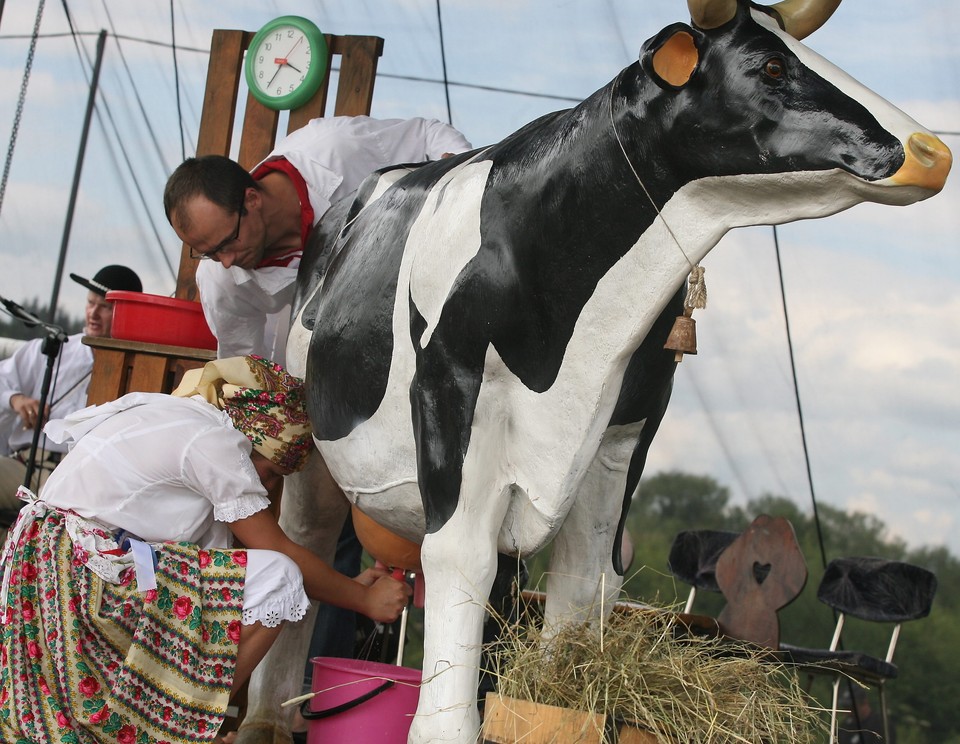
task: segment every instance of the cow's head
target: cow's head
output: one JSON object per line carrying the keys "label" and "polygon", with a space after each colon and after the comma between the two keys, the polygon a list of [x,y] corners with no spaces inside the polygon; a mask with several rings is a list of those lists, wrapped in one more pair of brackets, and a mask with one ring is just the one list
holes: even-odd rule
{"label": "cow's head", "polygon": [[[614,114],[623,132],[647,130],[645,135],[630,138],[647,146],[637,160],[665,169],[682,182],[743,176],[742,183],[761,190],[782,189],[779,198],[789,200],[791,193],[808,193],[812,183],[826,196],[822,203],[808,203],[792,218],[824,216],[864,200],[906,205],[940,191],[951,166],[951,153],[941,141],[903,113],[797,41],[820,26],[839,4],[839,0],[789,0],[767,8],[744,0],[689,0],[693,24],[672,24],[647,42],[641,52],[637,76],[623,75],[620,89],[627,104]],[[765,198],[759,198],[758,209],[741,223],[782,221],[775,215],[763,215]],[[662,127],[662,135],[651,138],[648,126],[652,120]]]}

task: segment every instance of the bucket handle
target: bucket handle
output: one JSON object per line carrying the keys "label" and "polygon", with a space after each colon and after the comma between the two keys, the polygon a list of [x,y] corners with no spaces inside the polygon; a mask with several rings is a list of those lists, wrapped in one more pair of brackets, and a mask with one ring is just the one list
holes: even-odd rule
{"label": "bucket handle", "polygon": [[310,700],[304,701],[300,707],[300,712],[304,719],[309,720],[317,720],[329,717],[348,711],[377,696],[385,691],[394,685],[396,681],[391,679],[387,679],[378,687],[367,692],[355,699],[324,710],[315,711],[309,709]]}

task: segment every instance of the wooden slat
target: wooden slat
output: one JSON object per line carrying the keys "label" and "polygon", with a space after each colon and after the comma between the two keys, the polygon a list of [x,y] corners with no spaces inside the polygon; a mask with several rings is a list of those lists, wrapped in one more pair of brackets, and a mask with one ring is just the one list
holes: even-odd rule
{"label": "wooden slat", "polygon": [[605,720],[601,715],[534,703],[529,701],[501,697],[495,693],[488,693],[484,711],[484,718],[480,740],[484,744],[555,744],[559,742],[566,744],[600,744],[603,738]]}
{"label": "wooden slat", "polygon": [[322,117],[326,111],[326,107],[331,70],[333,62],[333,37],[329,34],[325,34],[327,45],[327,54],[324,78],[320,87],[314,95],[306,104],[290,112],[287,129],[287,133],[295,131],[303,126],[312,119]]}
{"label": "wooden slat", "polygon": [[[233,124],[237,103],[239,82],[243,72],[243,55],[249,40],[247,33],[237,30],[214,30],[211,42],[211,50],[198,138],[197,155],[216,154],[229,155],[232,140]],[[182,245],[175,297],[194,301],[198,300],[195,282],[196,261],[190,258],[188,246]]]}
{"label": "wooden slat", "polygon": [[87,395],[87,405],[97,405],[114,400],[122,395],[126,380],[125,352],[103,349],[99,349],[94,354],[94,364]]}
{"label": "wooden slat", "polygon": [[215,30],[212,35],[210,58],[198,138],[197,155],[214,154],[229,155],[240,82],[243,76],[243,55],[251,37],[250,33],[237,30]]}
{"label": "wooden slat", "polygon": [[348,115],[352,116],[370,114],[377,66],[383,51],[383,39],[379,37],[365,36],[335,37],[333,53],[341,55],[340,76],[338,84],[334,115]]}
{"label": "wooden slat", "polygon": [[237,161],[244,169],[249,170],[266,157],[274,147],[279,119],[279,112],[269,108],[260,103],[248,92],[241,134],[240,146]]}
{"label": "wooden slat", "polygon": [[[481,744],[572,744],[599,744],[604,741],[605,719],[601,714],[590,713],[552,706],[501,696],[496,693],[488,693],[485,701],[483,722],[480,740]],[[622,744],[656,744],[660,739],[652,733],[626,723],[617,723],[615,740]]]}
{"label": "wooden slat", "polygon": [[165,357],[145,354],[128,354],[125,361],[130,370],[127,386],[125,392],[169,392],[166,383],[168,361]]}
{"label": "wooden slat", "polygon": [[96,349],[102,348],[137,353],[145,353],[169,357],[181,357],[186,359],[199,361],[201,365],[206,362],[216,358],[216,352],[212,349],[204,349],[174,345],[166,345],[125,339],[83,336],[81,340],[83,344]]}

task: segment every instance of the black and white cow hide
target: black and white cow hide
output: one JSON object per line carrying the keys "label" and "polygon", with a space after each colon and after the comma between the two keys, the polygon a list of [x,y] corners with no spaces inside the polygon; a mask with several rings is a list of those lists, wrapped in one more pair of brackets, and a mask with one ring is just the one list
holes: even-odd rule
{"label": "black and white cow hide", "polygon": [[[427,592],[423,684],[410,742],[475,742],[479,727],[476,699],[480,631],[499,552],[527,556],[553,541],[546,623],[595,616],[615,600],[621,581],[613,557],[622,517],[669,397],[674,361],[662,346],[689,271],[731,228],[823,217],[865,201],[905,206],[940,191],[952,163],[948,149],[924,128],[798,42],[827,18],[839,1],[783,2],[772,9],[742,1],[689,0],[693,24],[669,25],[644,44],[639,59],[580,105],[540,118],[495,145],[428,164],[373,174],[352,200],[328,212],[316,237],[321,244],[300,269],[297,316],[287,349],[292,373],[306,377],[317,445],[333,478],[352,503],[394,532],[420,543]],[[240,741],[263,741],[261,725],[276,726],[277,702],[299,691],[269,665],[257,672],[251,688],[252,707]],[[295,640],[270,652],[274,657],[289,654]]]}

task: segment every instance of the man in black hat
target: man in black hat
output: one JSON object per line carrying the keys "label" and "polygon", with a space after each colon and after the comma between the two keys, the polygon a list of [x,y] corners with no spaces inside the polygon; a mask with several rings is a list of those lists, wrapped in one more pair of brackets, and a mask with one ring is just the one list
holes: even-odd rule
{"label": "man in black hat", "polygon": [[[22,346],[9,358],[0,362],[0,543],[5,536],[7,520],[21,507],[15,493],[24,481],[35,427],[51,419],[62,418],[86,406],[87,389],[93,365],[93,351],[80,340],[83,335],[94,337],[111,337],[113,304],[104,297],[109,290],[142,291],[142,284],[137,274],[125,265],[107,265],[89,279],[70,273],[71,278],[88,289],[84,330],[69,337],[62,347],[49,392],[45,415],[40,422],[39,400],[47,360],[42,350],[43,339],[35,339]],[[37,491],[63,455],[62,447],[49,443],[41,436],[31,487]]]}

